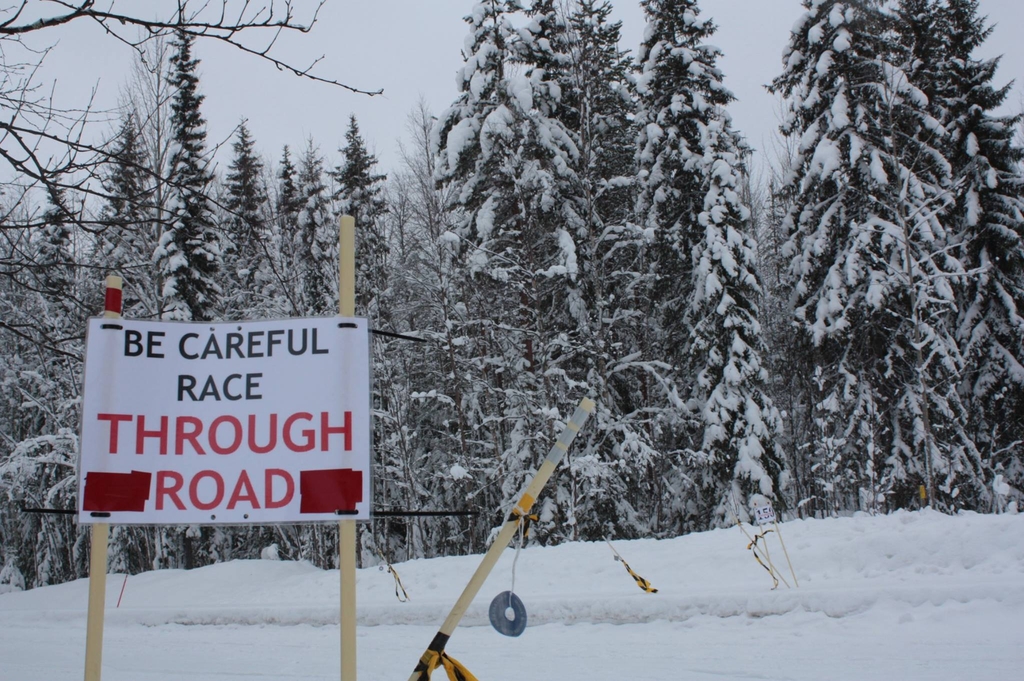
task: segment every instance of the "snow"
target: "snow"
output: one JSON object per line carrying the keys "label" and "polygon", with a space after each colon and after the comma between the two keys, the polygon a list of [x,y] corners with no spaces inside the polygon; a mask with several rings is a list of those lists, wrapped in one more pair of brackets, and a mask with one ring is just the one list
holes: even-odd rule
{"label": "snow", "polygon": [[517,105],[520,111],[527,114],[533,109],[533,88],[529,78],[520,75],[510,78],[507,85],[508,94]]}
{"label": "snow", "polygon": [[824,137],[818,144],[816,148],[810,164],[810,169],[808,173],[808,177],[818,177],[827,178],[841,167],[841,150],[839,145],[834,141]]}
{"label": "snow", "polygon": [[842,29],[836,32],[837,33],[832,46],[835,51],[839,53],[844,52],[850,48],[852,44],[852,37],[848,30]]}
{"label": "snow", "polygon": [[829,16],[829,23],[833,28],[837,28],[846,22],[843,13],[843,7],[842,3],[838,3],[832,7]]}
{"label": "snow", "polygon": [[869,165],[869,173],[872,179],[878,184],[884,186],[888,184],[889,179],[884,167],[881,157],[877,150],[872,150],[871,155],[871,161]]}
{"label": "snow", "polygon": [[451,129],[446,138],[447,165],[451,168],[457,167],[460,157],[468,148],[471,143],[474,142],[479,131],[477,122],[473,119],[468,118],[460,121]]}
{"label": "snow", "polygon": [[[1024,660],[1024,631],[1018,617],[1024,602],[1024,518],[1017,515],[940,514],[924,511],[822,520],[792,520],[779,525],[800,586],[771,590],[771,580],[746,549],[748,541],[736,526],[669,540],[616,541],[615,549],[660,592],[642,593],[603,542],[525,548],[516,565],[516,590],[529,612],[529,626],[521,638],[503,638],[487,624],[487,606],[496,593],[509,588],[514,550],[506,550],[446,649],[483,681],[516,677],[598,681],[683,678],[693,681],[767,679],[800,681],[886,679],[931,681],[1017,677]],[[325,681],[338,678],[338,574],[300,562],[254,559],[190,570],[157,571],[129,577],[120,608],[115,607],[124,576],[109,575],[103,662],[104,681],[224,681],[234,678]],[[374,566],[357,572],[358,677],[369,681],[406,678],[480,561],[478,556],[397,562],[394,566],[410,596],[408,604],[396,601],[392,576]],[[82,678],[88,581],[0,595],[0,681],[59,681]],[[770,555],[790,585],[793,581],[774,532],[768,535]]]}
{"label": "snow", "polygon": [[481,150],[485,158],[491,155],[494,145],[494,138],[505,138],[511,134],[510,127],[514,121],[514,117],[507,107],[500,105],[488,114],[481,125],[479,132]]}
{"label": "snow", "polygon": [[967,155],[973,158],[979,154],[980,147],[979,143],[975,134],[972,132],[968,134],[967,140],[966,151]]}
{"label": "snow", "polygon": [[832,67],[834,60],[832,51],[826,50],[820,56],[815,69],[816,74],[820,77],[824,77]]}
{"label": "snow", "polygon": [[818,23],[810,28],[807,35],[809,44],[814,45],[818,44],[822,39],[824,35],[824,23]]}
{"label": "snow", "polygon": [[[831,106],[832,122],[832,128],[838,130],[846,129],[852,124],[849,115],[849,103],[847,99],[844,87],[840,87],[835,97]],[[851,159],[856,161],[856,159],[851,148]],[[831,55],[831,51],[824,54]]]}

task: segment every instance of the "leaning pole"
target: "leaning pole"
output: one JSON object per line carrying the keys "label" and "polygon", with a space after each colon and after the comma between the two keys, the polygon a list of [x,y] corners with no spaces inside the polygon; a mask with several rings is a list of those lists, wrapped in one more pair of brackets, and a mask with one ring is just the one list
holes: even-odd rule
{"label": "leaning pole", "polygon": [[595,408],[595,402],[588,398],[584,398],[568,421],[546,458],[517,503],[448,616],[415,667],[409,681],[427,681],[438,666],[460,666],[445,655],[444,650],[449,639],[499,558],[501,553],[515,534],[521,518],[529,514],[539,494],[550,478],[564,454]]}

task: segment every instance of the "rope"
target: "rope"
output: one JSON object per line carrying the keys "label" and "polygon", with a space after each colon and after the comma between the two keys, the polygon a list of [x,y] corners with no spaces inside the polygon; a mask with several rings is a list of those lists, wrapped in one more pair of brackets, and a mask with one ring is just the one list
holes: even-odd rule
{"label": "rope", "polygon": [[611,544],[610,541],[606,539],[606,541],[613,552],[614,558],[617,562],[621,562],[629,574],[634,580],[639,588],[643,590],[647,593],[658,593],[658,589],[654,588],[650,583],[650,582],[635,572],[615,549]]}
{"label": "rope", "polygon": [[775,572],[764,563],[759,556],[757,549],[757,543],[759,539],[763,539],[767,533],[773,531],[769,529],[759,534],[755,534],[751,542],[747,545],[747,549],[752,551],[753,556],[762,567],[768,571],[773,581],[773,590],[777,588],[779,584],[779,581],[776,577]]}
{"label": "rope", "polygon": [[[409,601],[409,597],[403,585],[397,572],[379,548],[377,552],[386,565],[387,570],[393,577],[395,581],[395,594],[399,601],[403,603]],[[384,566],[380,566],[380,570],[384,570]]]}
{"label": "rope", "polygon": [[443,651],[440,652],[429,650],[425,653],[428,658],[426,669],[426,678],[429,678],[433,671],[439,666],[443,666],[450,681],[479,681],[466,667]]}
{"label": "rope", "polygon": [[[371,526],[374,547],[378,555],[386,566],[387,572],[392,575],[395,581],[395,595],[399,602],[404,603],[410,600],[398,573],[394,568],[389,559],[385,555],[381,546],[386,543],[389,529],[389,521],[385,518],[382,541],[378,541],[376,529],[380,526],[375,524]],[[380,570],[385,570],[384,566],[380,566]]]}
{"label": "rope", "polygon": [[510,594],[508,607],[512,607],[511,596],[514,592],[515,579],[516,573],[516,566],[520,552],[529,533],[529,527],[531,523],[539,521],[539,516],[535,514],[522,514],[517,509],[512,511],[512,517],[518,522],[518,539],[511,572],[511,586],[509,592]]}

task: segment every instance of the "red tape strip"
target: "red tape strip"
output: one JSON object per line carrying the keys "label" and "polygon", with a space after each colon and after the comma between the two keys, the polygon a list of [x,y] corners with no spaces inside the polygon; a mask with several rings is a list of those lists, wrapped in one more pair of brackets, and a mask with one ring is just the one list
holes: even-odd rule
{"label": "red tape strip", "polygon": [[300,472],[300,513],[333,513],[337,511],[356,511],[356,504],[362,501],[362,471],[350,469],[330,469],[328,470],[309,470]]}
{"label": "red tape strip", "polygon": [[141,512],[145,510],[145,504],[150,495],[151,473],[136,471],[129,473],[106,473],[94,472],[86,474],[85,489],[83,504],[83,511],[112,512],[120,511]]}
{"label": "red tape strip", "polygon": [[121,289],[110,287],[106,288],[104,309],[105,311],[120,314],[122,313],[122,297],[123,293]]}

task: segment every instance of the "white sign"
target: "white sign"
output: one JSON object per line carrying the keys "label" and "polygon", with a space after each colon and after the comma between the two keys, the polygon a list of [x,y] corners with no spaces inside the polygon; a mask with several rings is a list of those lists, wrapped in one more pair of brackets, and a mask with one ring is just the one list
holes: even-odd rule
{"label": "white sign", "polygon": [[313,318],[235,323],[173,323],[94,318],[88,325],[79,470],[79,521],[83,523],[170,524],[288,523],[370,518],[370,384],[369,334],[366,319]]}
{"label": "white sign", "polygon": [[776,522],[776,518],[774,510],[770,504],[765,504],[767,505],[755,507],[755,516],[759,525]]}

